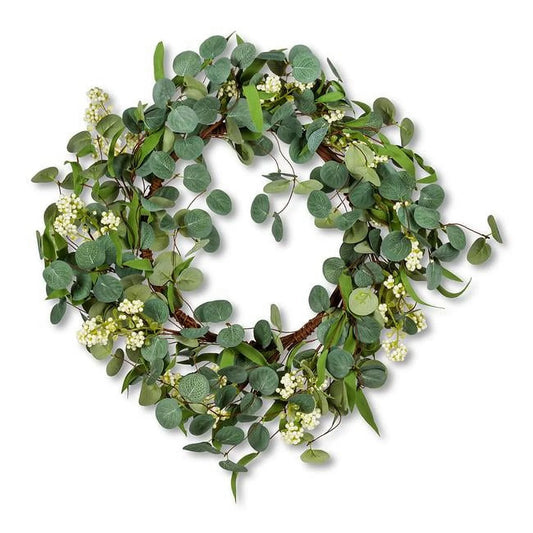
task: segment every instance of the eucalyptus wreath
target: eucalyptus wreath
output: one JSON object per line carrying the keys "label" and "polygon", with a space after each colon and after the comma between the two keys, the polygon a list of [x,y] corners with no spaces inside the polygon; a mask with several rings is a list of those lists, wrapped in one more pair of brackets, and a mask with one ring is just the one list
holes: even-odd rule
{"label": "eucalyptus wreath", "polygon": [[[184,447],[187,451],[217,455],[220,467],[231,472],[231,485],[235,495],[237,475],[247,471],[246,465],[267,449],[276,434],[289,444],[303,446],[302,461],[322,464],[330,456],[315,443],[338,426],[343,416],[359,413],[375,432],[379,432],[364,391],[383,386],[388,374],[381,356],[401,362],[407,355],[404,339],[427,328],[420,306],[426,305],[414,288],[419,282],[451,299],[461,295],[468,285],[454,291],[444,285],[463,281],[444,266],[467,249],[466,229],[476,236],[467,253],[468,262],[479,265],[491,257],[490,238],[502,242],[496,222],[490,215],[486,234],[442,219],[438,209],[446,197],[433,168],[408,146],[415,130],[409,118],[397,122],[394,104],[380,97],[371,106],[348,98],[335,66],[327,59],[332,78],[327,78],[317,57],[304,45],[258,53],[255,46],[237,36],[234,48],[226,54],[230,37],[216,36],[204,40],[198,51],[183,51],[173,59],[173,77],[166,77],[164,44],[158,43],[154,56],[153,104],[140,103],[114,115],[107,94],[97,86],[88,92],[87,129],[73,136],[66,145],[71,158],[63,178],[55,166],[40,171],[32,178],[35,183],[56,183],[61,197],[44,211],[45,230],[37,235],[48,299],[56,301],[50,316],[52,324],[60,323],[68,307],[78,310],[84,321],[77,338],[96,359],[107,359],[107,374],[114,377],[125,367],[122,392],[139,385],[139,404],[155,407],[155,417],[164,428],[200,438]],[[295,195],[304,195],[316,226],[340,238],[339,256],[325,259],[322,270],[329,287],[318,284],[310,289],[309,304],[314,316],[297,331],[285,332],[279,308],[273,303],[269,317],[248,328],[231,321],[233,306],[228,300],[210,300],[192,309],[185,294],[201,286],[204,274],[192,264],[198,253],[215,253],[221,240],[213,219],[231,213],[233,201],[225,191],[211,187],[210,166],[203,150],[212,139],[224,140],[247,166],[256,157],[270,156],[275,167],[261,193],[251,202],[250,216],[256,224],[270,223],[274,240],[282,240],[285,212]],[[317,161],[307,180],[298,177],[294,165]],[[189,203],[180,200],[186,189],[193,198]],[[289,145],[287,158],[280,143]]]}

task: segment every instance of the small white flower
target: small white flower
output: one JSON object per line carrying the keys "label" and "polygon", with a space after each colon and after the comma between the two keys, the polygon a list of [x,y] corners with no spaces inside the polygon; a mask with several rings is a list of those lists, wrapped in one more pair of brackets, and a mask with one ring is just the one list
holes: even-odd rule
{"label": "small white flower", "polygon": [[338,109],[336,110],[332,110],[328,115],[327,113],[321,116],[330,124],[331,124],[340,120],[345,116],[345,112],[342,110]]}
{"label": "small white flower", "polygon": [[393,286],[392,290],[395,297],[399,299],[406,295],[406,291],[402,283],[398,283]]}
{"label": "small white flower", "polygon": [[387,279],[384,283],[383,285],[388,289],[392,289],[394,287],[395,283],[394,277],[391,275],[389,275]]}
{"label": "small white flower", "polygon": [[118,306],[118,311],[125,314],[130,315],[135,315],[139,313],[142,313],[144,309],[144,305],[142,301],[137,299],[132,301],[128,300],[129,299],[124,299]]}
{"label": "small white flower", "polygon": [[102,212],[101,223],[101,233],[104,234],[110,231],[115,231],[117,230],[121,220],[120,217],[116,216],[112,211]]}

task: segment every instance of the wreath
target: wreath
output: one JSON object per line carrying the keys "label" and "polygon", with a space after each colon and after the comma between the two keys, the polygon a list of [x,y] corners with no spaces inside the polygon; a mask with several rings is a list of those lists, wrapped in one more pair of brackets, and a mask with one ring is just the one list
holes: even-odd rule
{"label": "wreath", "polygon": [[[489,231],[483,234],[458,223],[443,222],[439,210],[446,193],[437,183],[437,172],[408,146],[415,129],[409,118],[397,122],[394,104],[380,97],[371,106],[348,98],[335,66],[327,59],[333,78],[327,78],[318,59],[306,45],[258,53],[254,45],[236,36],[236,46],[225,55],[230,37],[214,36],[204,41],[198,50],[179,53],[173,62],[174,77],[166,77],[164,44],[158,43],[154,56],[153,104],[139,103],[119,115],[112,113],[107,93],[96,87],[88,91],[87,129],[73,136],[66,147],[71,155],[64,178],[54,166],[35,174],[34,183],[56,183],[61,197],[44,211],[45,230],[37,235],[48,299],[57,301],[51,311],[51,323],[59,324],[69,306],[79,311],[84,321],[77,338],[96,359],[107,359],[107,374],[114,377],[125,366],[122,392],[140,384],[139,404],[154,407],[156,418],[164,428],[200,438],[184,449],[216,455],[222,468],[229,471],[235,495],[237,474],[248,471],[246,465],[267,449],[276,434],[291,445],[303,445],[302,461],[324,463],[330,456],[315,446],[318,440],[338,426],[343,416],[356,412],[378,433],[364,390],[383,386],[388,376],[381,354],[395,362],[406,358],[405,338],[427,328],[420,305],[427,305],[414,290],[417,281],[449,298],[461,295],[469,284],[454,293],[444,284],[463,281],[443,265],[457,258],[468,247],[464,229],[476,234],[466,256],[470,263],[481,264],[491,256],[490,238],[502,242],[495,218],[488,217]],[[229,214],[233,201],[223,190],[211,187],[210,163],[203,150],[212,139],[224,140],[247,166],[256,157],[271,156],[275,167],[261,193],[252,201],[250,213],[255,224],[270,222],[274,240],[282,240],[285,211],[294,195],[304,195],[316,226],[341,237],[339,256],[325,259],[322,272],[332,291],[319,284],[311,288],[308,301],[314,316],[297,331],[285,333],[279,308],[272,304],[269,319],[258,320],[249,336],[243,326],[231,321],[232,304],[225,300],[207,301],[192,310],[185,294],[201,286],[203,273],[192,264],[198,253],[215,253],[221,240],[212,218]],[[300,179],[293,165],[317,161],[308,179]],[[188,204],[179,200],[186,188],[194,197]],[[281,143],[288,144],[288,157],[282,153]],[[271,199],[286,194],[279,206]]]}

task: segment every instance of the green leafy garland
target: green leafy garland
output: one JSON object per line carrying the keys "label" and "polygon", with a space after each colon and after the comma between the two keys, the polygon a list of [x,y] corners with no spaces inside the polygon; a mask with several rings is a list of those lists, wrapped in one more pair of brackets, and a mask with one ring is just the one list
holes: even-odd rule
{"label": "green leafy garland", "polygon": [[[56,300],[50,320],[57,325],[69,306],[78,310],[85,321],[77,337],[97,359],[108,359],[107,372],[112,377],[127,365],[122,391],[140,383],[140,405],[156,404],[155,415],[162,426],[202,438],[184,449],[218,455],[221,467],[232,472],[232,488],[235,494],[237,476],[279,434],[287,443],[306,447],[300,458],[308,463],[323,463],[329,454],[314,447],[317,440],[339,425],[341,418],[357,410],[374,430],[378,430],[363,389],[383,386],[388,370],[376,356],[382,352],[392,361],[403,361],[407,352],[403,339],[427,327],[413,282],[421,282],[449,298],[461,295],[444,288],[443,281],[462,282],[442,264],[454,260],[468,246],[463,225],[442,222],[438,209],[445,197],[434,169],[407,146],[415,129],[410,119],[396,122],[394,104],[380,97],[371,106],[348,99],[336,68],[327,60],[335,79],[327,79],[318,60],[307,46],[257,53],[255,46],[239,38],[229,57],[222,57],[230,39],[215,35],[202,42],[199,52],[183,51],[173,61],[174,78],[165,77],[163,43],[155,48],[153,105],[139,103],[119,116],[111,112],[108,95],[98,88],[89,90],[88,129],[71,138],[66,149],[74,156],[63,179],[55,166],[41,170],[32,181],[56,183],[63,196],[44,213],[45,231],[37,234],[48,300]],[[234,149],[243,163],[271,154],[280,141],[289,145],[289,156],[267,176],[268,182],[250,206],[254,223],[270,222],[275,241],[283,239],[282,214],[295,194],[307,195],[307,206],[317,225],[343,237],[338,256],[326,259],[322,272],[334,291],[317,284],[310,291],[309,304],[315,316],[294,333],[284,333],[279,308],[272,304],[270,320],[260,320],[253,328],[253,339],[246,339],[244,326],[229,321],[233,306],[226,300],[209,301],[188,312],[185,293],[202,285],[202,272],[191,264],[198,252],[215,253],[221,241],[209,211],[192,205],[202,198],[211,212],[222,217],[232,211],[232,199],[221,189],[210,190],[211,177],[202,151],[212,138],[222,139]],[[478,233],[466,256],[473,265],[486,261],[492,252],[488,239],[502,240],[492,215],[489,234]],[[304,181],[297,176],[292,163],[304,163],[318,156],[322,161]],[[196,195],[189,205],[175,208],[184,187]],[[280,208],[273,208],[270,197],[284,192],[288,198]],[[254,451],[235,459],[236,447],[245,442]],[[388,126],[401,140],[397,145],[381,131]],[[315,429],[329,412],[329,426],[321,431]],[[226,323],[215,332],[213,325]]]}

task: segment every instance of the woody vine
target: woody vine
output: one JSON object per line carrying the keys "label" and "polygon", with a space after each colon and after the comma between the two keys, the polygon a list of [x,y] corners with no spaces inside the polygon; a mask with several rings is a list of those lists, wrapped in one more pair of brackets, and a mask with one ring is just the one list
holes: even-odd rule
{"label": "woody vine", "polygon": [[[234,495],[237,477],[278,436],[291,445],[303,446],[302,460],[309,463],[327,462],[329,455],[316,442],[340,424],[342,418],[356,412],[378,432],[365,392],[385,384],[388,370],[382,360],[403,361],[407,355],[406,338],[425,330],[424,302],[415,291],[418,283],[449,298],[461,296],[468,284],[453,291],[449,286],[463,281],[445,266],[466,251],[470,264],[483,264],[491,256],[490,240],[502,241],[495,219],[489,215],[487,231],[481,232],[442,220],[439,209],[446,197],[435,170],[408,146],[415,128],[408,118],[398,121],[393,103],[380,97],[371,106],[349,98],[335,66],[328,59],[329,79],[307,45],[258,53],[255,46],[236,36],[236,45],[227,53],[230,38],[215,35],[202,42],[198,52],[185,50],[173,59],[173,75],[165,71],[165,51],[161,42],[155,49],[153,104],[139,103],[118,115],[112,112],[107,94],[99,88],[90,89],[86,115],[87,129],[73,136],[66,147],[71,156],[64,176],[53,166],[36,173],[33,182],[56,184],[61,197],[44,212],[45,230],[37,235],[48,299],[54,301],[50,319],[59,324],[68,308],[77,310],[84,320],[77,338],[95,358],[107,360],[107,375],[124,373],[122,391],[139,388],[139,404],[154,407],[160,425],[195,438],[184,449],[218,456],[221,468],[230,471]],[[232,211],[232,198],[220,188],[212,188],[210,169],[217,167],[203,151],[214,138],[227,143],[245,165],[257,157],[271,157],[275,167],[250,207],[251,218],[258,224],[269,222],[274,239],[280,242],[293,195],[304,195],[315,225],[341,240],[338,256],[325,259],[322,270],[328,285],[315,284],[310,290],[309,305],[314,315],[297,331],[284,334],[280,310],[273,304],[268,318],[257,321],[250,336],[243,326],[230,320],[234,306],[226,300],[211,300],[191,309],[186,294],[202,285],[203,273],[193,265],[197,254],[216,252],[221,239],[214,222]],[[294,167],[312,160],[318,164],[306,178],[299,177]],[[190,203],[181,200],[184,189],[195,195]],[[466,233],[472,233],[474,240],[468,248]],[[281,146],[288,145],[288,157]]]}

